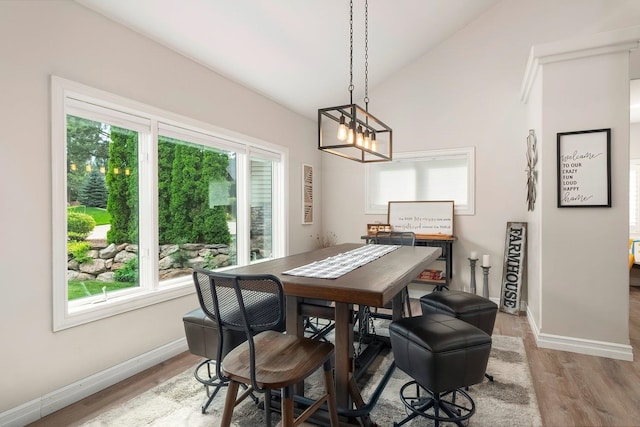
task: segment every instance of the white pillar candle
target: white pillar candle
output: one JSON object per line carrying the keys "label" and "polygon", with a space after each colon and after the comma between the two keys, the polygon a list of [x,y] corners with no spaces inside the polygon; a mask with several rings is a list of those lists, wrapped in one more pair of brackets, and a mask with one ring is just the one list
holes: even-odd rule
{"label": "white pillar candle", "polygon": [[472,251],[470,254],[470,259],[476,260],[478,259],[478,255],[476,251]]}
{"label": "white pillar candle", "polygon": [[482,260],[482,266],[485,267],[489,267],[490,265],[490,255],[484,254]]}

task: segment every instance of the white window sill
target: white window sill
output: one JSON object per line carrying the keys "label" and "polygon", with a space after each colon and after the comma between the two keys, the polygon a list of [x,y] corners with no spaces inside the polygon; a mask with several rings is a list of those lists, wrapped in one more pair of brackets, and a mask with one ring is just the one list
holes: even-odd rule
{"label": "white window sill", "polygon": [[68,313],[64,316],[56,316],[54,311],[54,332],[113,316],[148,306],[167,301],[194,293],[195,289],[191,280],[185,280],[177,284],[152,290],[141,290],[123,295],[111,297],[108,296],[106,301],[98,299],[88,303],[75,306],[71,303],[68,309]]}

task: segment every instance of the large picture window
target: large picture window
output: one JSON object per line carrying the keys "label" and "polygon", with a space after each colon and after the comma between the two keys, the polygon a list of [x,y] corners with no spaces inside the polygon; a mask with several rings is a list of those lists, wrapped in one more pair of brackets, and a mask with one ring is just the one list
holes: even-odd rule
{"label": "large picture window", "polygon": [[253,139],[227,135],[218,129],[53,76],[52,81],[53,225],[54,287],[54,330],[63,329],[194,292],[191,276],[194,267],[220,269],[285,255],[283,177],[286,150],[275,145]]}
{"label": "large picture window", "polygon": [[454,200],[455,214],[460,215],[471,215],[475,214],[474,192],[475,166],[474,147],[449,149],[404,153],[395,153],[393,162],[366,164],[366,201],[365,214],[386,214],[389,201],[431,201]]}

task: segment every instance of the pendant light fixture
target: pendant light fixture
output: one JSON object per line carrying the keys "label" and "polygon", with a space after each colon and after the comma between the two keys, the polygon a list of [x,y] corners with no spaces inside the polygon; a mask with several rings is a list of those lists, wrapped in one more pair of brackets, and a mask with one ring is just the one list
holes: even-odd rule
{"label": "pendant light fixture", "polygon": [[392,157],[392,129],[367,111],[369,102],[368,93],[368,0],[365,0],[365,84],[364,109],[353,102],[353,0],[350,0],[350,84],[348,88],[351,102],[347,105],[318,109],[318,149],[346,158],[363,163],[391,161]]}

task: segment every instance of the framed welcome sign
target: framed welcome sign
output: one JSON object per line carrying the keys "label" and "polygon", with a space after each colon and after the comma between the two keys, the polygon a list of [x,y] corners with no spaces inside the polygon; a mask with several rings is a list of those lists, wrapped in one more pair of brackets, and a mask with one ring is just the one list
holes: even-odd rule
{"label": "framed welcome sign", "polygon": [[582,131],[557,133],[557,182],[558,190],[557,199],[558,207],[611,207],[611,174],[610,157],[611,129],[599,129]]}

